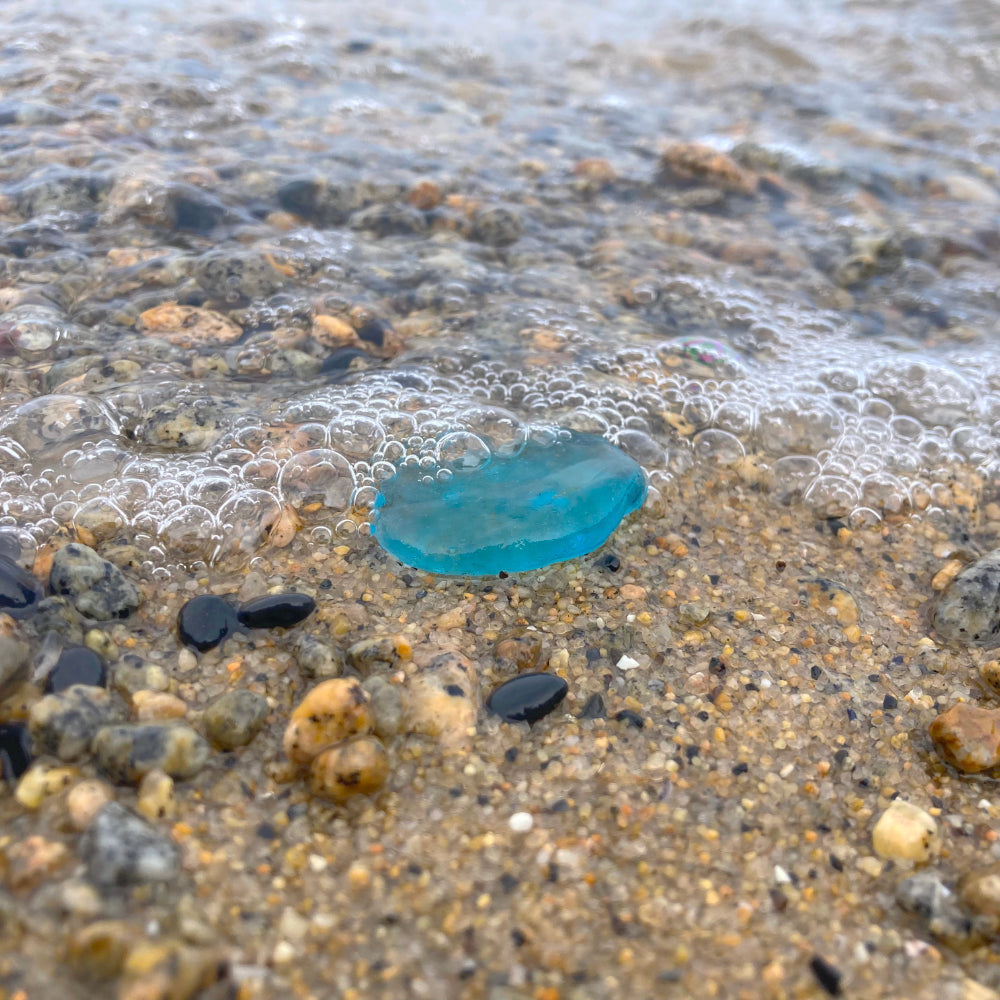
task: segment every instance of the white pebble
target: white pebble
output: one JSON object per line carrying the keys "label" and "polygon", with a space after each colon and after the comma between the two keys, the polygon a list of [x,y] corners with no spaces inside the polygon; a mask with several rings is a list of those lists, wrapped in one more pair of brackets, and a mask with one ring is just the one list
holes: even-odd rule
{"label": "white pebble", "polygon": [[920,864],[928,862],[937,851],[939,840],[936,821],[924,810],[902,799],[897,799],[892,802],[875,824],[872,835],[873,845],[876,854],[885,859],[906,860]]}
{"label": "white pebble", "polygon": [[533,826],[533,817],[530,813],[522,811],[512,814],[509,820],[509,826],[512,831],[522,833],[529,831]]}
{"label": "white pebble", "polygon": [[628,656],[623,654],[617,663],[617,667],[622,670],[629,670],[637,668],[640,665],[638,661]]}

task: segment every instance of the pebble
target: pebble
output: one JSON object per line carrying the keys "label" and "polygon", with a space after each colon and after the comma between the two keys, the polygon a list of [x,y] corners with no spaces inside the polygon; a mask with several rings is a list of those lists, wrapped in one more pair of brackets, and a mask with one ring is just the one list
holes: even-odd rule
{"label": "pebble", "polygon": [[150,821],[172,817],[176,811],[175,784],[173,778],[161,769],[154,769],[145,774],[139,784],[136,807],[139,813]]}
{"label": "pebble", "polygon": [[1000,862],[974,869],[964,874],[959,881],[957,888],[958,897],[962,905],[968,910],[985,918],[984,923],[990,933],[995,934],[1000,928]]}
{"label": "pebble", "polygon": [[8,887],[15,892],[31,890],[50,878],[57,870],[65,866],[70,860],[69,851],[65,844],[58,841],[49,840],[39,835],[32,835],[22,841],[18,841],[5,847],[2,852],[2,859]]}
{"label": "pebble", "polygon": [[199,651],[204,652],[216,647],[238,629],[240,624],[236,611],[230,602],[216,595],[199,595],[186,602],[180,610],[178,617],[178,633],[182,643]]}
{"label": "pebble", "polygon": [[352,738],[323,750],[313,760],[310,767],[310,787],[313,794],[337,802],[342,802],[357,794],[370,794],[376,791],[384,784],[389,772],[389,761],[386,749],[377,737],[366,735]]}
{"label": "pebble", "polygon": [[607,718],[607,712],[603,697],[598,693],[593,693],[588,698],[578,716],[579,719],[602,719]]}
{"label": "pebble", "polygon": [[215,949],[191,946],[178,939],[168,938],[156,940],[141,940],[129,950],[124,963],[116,994],[117,1000],[193,1000],[228,974],[228,964]]}
{"label": "pebble", "polygon": [[85,634],[79,613],[67,598],[58,596],[46,597],[38,603],[32,625],[40,636],[52,632],[75,644],[81,644]]}
{"label": "pebble", "polygon": [[71,824],[74,830],[81,832],[86,829],[103,806],[114,799],[114,791],[111,785],[99,779],[86,779],[73,786],[67,796],[67,808]]}
{"label": "pebble", "polygon": [[661,166],[681,180],[705,183],[721,190],[746,195],[752,195],[757,189],[757,176],[738,165],[732,157],[712,147],[693,142],[675,142],[666,147],[661,154]]}
{"label": "pebble", "polygon": [[[195,261],[192,275],[207,293],[217,299],[229,303],[237,299],[251,299],[267,297],[280,289],[287,277],[282,268],[269,253],[256,250],[234,251],[230,249],[220,249],[205,253]],[[226,320],[228,326],[236,325]]]}
{"label": "pebble", "polygon": [[210,753],[209,745],[203,737],[186,725],[148,723],[106,726],[98,730],[93,739],[92,750],[102,771],[116,784],[135,784],[153,769],[161,769],[174,778],[185,779],[196,775],[207,763]]}
{"label": "pebble", "polygon": [[15,684],[20,678],[29,658],[30,648],[28,644],[17,639],[12,636],[0,634],[0,692],[7,690]]}
{"label": "pebble", "polygon": [[625,516],[641,506],[647,491],[642,468],[626,454],[598,435],[569,432],[569,436],[547,445],[531,440],[512,456],[497,454],[482,462],[483,442],[462,445],[473,466],[461,468],[462,455],[451,479],[426,483],[424,470],[417,466],[404,466],[383,485],[373,513],[373,534],[381,546],[404,564],[433,573],[478,576],[534,570],[592,552],[603,544]]}
{"label": "pebble", "polygon": [[374,727],[374,717],[369,696],[357,678],[336,678],[321,683],[309,691],[292,713],[283,738],[284,751],[290,760],[299,764],[309,764],[323,749],[354,735],[371,733]]}
{"label": "pebble", "polygon": [[1000,549],[996,549],[978,560],[956,575],[947,589],[941,596],[932,614],[933,627],[938,635],[946,641],[977,646],[993,646],[1000,642]]}
{"label": "pebble", "polygon": [[132,697],[131,702],[136,720],[142,722],[183,718],[187,713],[188,706],[181,698],[164,691],[138,690]]}
{"label": "pebble", "polygon": [[504,721],[534,723],[549,714],[563,701],[569,689],[565,680],[553,674],[538,672],[518,675],[498,687],[486,702],[487,709],[497,715]]}
{"label": "pebble", "polygon": [[54,553],[50,577],[50,587],[54,594],[67,596],[80,614],[98,620],[108,620],[127,617],[136,610],[141,602],[141,596],[136,586],[128,580],[117,566],[103,559],[91,547],[77,543],[70,543]]}
{"label": "pebble", "polygon": [[33,576],[10,559],[0,553],[0,612],[5,613],[15,618],[26,618],[33,614],[43,595],[42,587]]}
{"label": "pebble", "polygon": [[951,891],[945,886],[938,872],[928,870],[917,873],[901,881],[896,890],[896,900],[903,909],[920,917],[932,935],[954,947],[961,948],[974,944],[977,936],[971,919],[957,904]]}
{"label": "pebble", "polygon": [[[429,656],[411,682],[407,691],[404,724],[407,731],[433,737],[446,746],[456,746],[467,741],[476,724],[477,710],[476,696],[477,680],[473,664],[463,655],[453,651],[443,651]],[[423,659],[423,651],[419,651],[418,658]]]}
{"label": "pebble", "polygon": [[200,345],[219,345],[230,344],[240,339],[243,333],[240,327],[220,313],[209,309],[168,302],[144,311],[139,318],[140,329],[155,336],[161,337],[180,347],[191,348]]}
{"label": "pebble", "polygon": [[543,641],[540,633],[526,630],[516,630],[500,638],[494,646],[494,653],[497,669],[506,673],[533,671],[541,659],[543,648]]}
{"label": "pebble", "polygon": [[0,723],[0,774],[5,782],[13,782],[20,778],[30,767],[32,760],[31,742],[27,726],[21,722]]}
{"label": "pebble", "polygon": [[270,710],[267,699],[263,695],[247,690],[236,690],[226,692],[213,701],[204,712],[203,721],[208,739],[215,745],[224,750],[231,750],[248,745],[263,727]]}
{"label": "pebble", "polygon": [[528,832],[532,829],[534,821],[532,815],[527,812],[522,811],[512,814],[509,820],[509,827],[513,832],[522,833]]}
{"label": "pebble", "polygon": [[164,669],[158,664],[148,663],[135,654],[127,653],[110,667],[109,685],[129,701],[137,692],[145,690],[156,691],[165,691],[169,685],[169,678]]}
{"label": "pebble", "polygon": [[115,802],[109,802],[101,808],[83,834],[78,845],[78,854],[87,866],[88,876],[98,887],[110,887],[153,882],[170,882],[180,874],[180,859],[178,850],[170,838],[162,834],[142,819]]}
{"label": "pebble", "polygon": [[324,641],[309,632],[303,632],[295,639],[294,650],[295,659],[305,679],[312,680],[322,680],[336,678],[342,676],[345,664],[345,654],[339,646]]}
{"label": "pebble", "polygon": [[473,219],[469,234],[469,239],[497,248],[509,246],[520,239],[524,231],[524,226],[521,217],[510,209],[500,206],[493,206],[478,211]]}
{"label": "pebble", "polygon": [[72,934],[67,945],[67,959],[76,974],[85,980],[94,981],[110,980],[120,974],[129,951],[140,938],[140,930],[134,922],[126,920],[100,920],[82,928]]}
{"label": "pebble", "polygon": [[290,628],[300,623],[316,609],[316,601],[307,594],[293,593],[268,594],[246,602],[238,609],[237,616],[240,625],[251,628]]}
{"label": "pebble", "polygon": [[873,830],[873,846],[876,854],[885,859],[913,861],[920,865],[927,863],[937,851],[939,844],[938,830],[935,820],[922,808],[901,799],[894,799],[878,819]]}
{"label": "pebble", "polygon": [[77,770],[71,767],[53,767],[37,762],[20,778],[14,796],[20,804],[29,809],[38,809],[44,800],[63,791],[79,776]]}
{"label": "pebble", "polygon": [[29,713],[29,725],[34,749],[38,752],[51,754],[64,761],[73,761],[83,756],[89,749],[96,732],[122,716],[106,689],[84,685],[74,685],[62,691],[45,696],[32,706]]}
{"label": "pebble", "polygon": [[399,686],[391,683],[381,674],[374,674],[363,681],[363,686],[371,698],[371,706],[375,717],[374,732],[380,739],[387,741],[400,732],[403,726],[404,704],[403,696]]}
{"label": "pebble", "polygon": [[987,770],[1000,764],[1000,709],[984,709],[965,703],[959,703],[934,719],[928,728],[931,738],[944,760],[965,773],[975,773]]}
{"label": "pebble", "polygon": [[102,688],[106,683],[107,675],[104,663],[99,655],[85,646],[70,645],[64,648],[53,668],[47,675],[45,683],[45,691],[51,693],[58,692],[77,684]]}
{"label": "pebble", "polygon": [[385,671],[396,669],[401,659],[399,648],[399,638],[392,636],[379,636],[358,641],[349,647],[346,654],[346,663],[363,675],[368,675],[377,670]]}

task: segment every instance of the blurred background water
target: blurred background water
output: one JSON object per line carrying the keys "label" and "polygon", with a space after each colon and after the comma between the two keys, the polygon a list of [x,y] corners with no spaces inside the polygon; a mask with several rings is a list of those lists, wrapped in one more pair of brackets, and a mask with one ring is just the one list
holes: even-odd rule
{"label": "blurred background water", "polygon": [[379,483],[406,462],[441,477],[566,426],[605,434],[645,467],[652,506],[668,503],[676,478],[731,465],[770,502],[858,524],[939,516],[957,493],[990,500],[1000,459],[1000,4],[989,2],[588,2],[380,4],[299,0],[285,3],[97,2],[81,8],[47,0],[6,0],[0,15],[0,524],[29,556],[50,534],[68,526],[97,542],[127,538],[146,552],[144,570],[248,557],[273,534],[301,518],[315,546],[363,538]]}

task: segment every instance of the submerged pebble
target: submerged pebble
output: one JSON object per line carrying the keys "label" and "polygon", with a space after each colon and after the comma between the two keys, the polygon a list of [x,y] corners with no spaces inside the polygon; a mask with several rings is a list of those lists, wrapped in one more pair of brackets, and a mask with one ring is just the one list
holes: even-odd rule
{"label": "submerged pebble", "polygon": [[75,685],[46,696],[32,706],[29,715],[29,725],[35,749],[43,753],[49,753],[65,761],[76,760],[87,752],[96,733],[120,716],[108,692],[103,688],[86,685]]}
{"label": "submerged pebble", "polygon": [[204,652],[216,647],[233,633],[240,626],[236,611],[230,603],[223,598],[215,595],[200,595],[186,602],[182,607],[178,616],[178,634],[183,643],[199,651]]}
{"label": "submerged pebble", "polygon": [[336,678],[321,683],[309,691],[292,713],[283,738],[284,750],[289,759],[298,764],[308,764],[324,749],[353,735],[370,733],[374,727],[374,717],[369,696],[356,678]]}
{"label": "submerged pebble", "polygon": [[249,628],[289,628],[301,622],[315,610],[316,602],[310,595],[292,592],[281,594],[269,594],[248,601],[242,604],[237,613],[238,623]]}
{"label": "submerged pebble", "polygon": [[224,750],[229,750],[248,745],[262,728],[269,712],[269,704],[264,696],[248,690],[237,690],[224,693],[209,705],[203,716],[206,734],[212,743]]}
{"label": "submerged pebble", "polygon": [[1000,548],[988,554],[958,573],[940,599],[933,613],[933,626],[938,635],[947,641],[977,646],[993,646],[1000,643]]}
{"label": "submerged pebble", "polygon": [[15,781],[28,770],[32,761],[31,743],[27,727],[24,723],[13,722],[0,724],[0,775],[4,781],[10,782]]}
{"label": "submerged pebble", "polygon": [[84,646],[69,646],[63,650],[51,672],[46,677],[45,690],[50,693],[60,691],[77,684],[101,687],[105,685],[107,678],[104,662],[96,652]]}
{"label": "submerged pebble", "polygon": [[457,463],[450,479],[427,478],[419,466],[404,466],[382,488],[374,514],[374,534],[381,547],[402,562],[419,569],[444,574],[480,576],[529,571],[586,554],[601,546],[625,516],[640,506],[646,494],[645,476],[637,463],[605,439],[591,434],[569,432],[548,446],[530,440],[512,456],[497,454],[467,470]]}
{"label": "submerged pebble", "polygon": [[180,873],[180,859],[178,849],[167,835],[162,834],[142,819],[115,802],[109,802],[101,808],[81,838],[78,853],[86,865],[90,879],[100,887],[108,887],[171,881]]}
{"label": "submerged pebble", "polygon": [[149,772],[158,768],[174,778],[185,779],[194,776],[206,765],[210,754],[209,745],[203,737],[186,725],[149,723],[106,726],[98,730],[93,739],[92,750],[99,766],[108,778],[118,784],[136,784]]}
{"label": "submerged pebble", "polygon": [[42,587],[34,577],[10,559],[0,553],[0,611],[16,618],[27,617],[33,613],[43,594]]}
{"label": "submerged pebble", "polygon": [[77,543],[70,543],[54,553],[50,575],[50,586],[54,594],[67,596],[81,615],[98,620],[109,620],[127,617],[138,608],[141,598],[138,588],[127,579],[119,567],[101,557],[91,547]]}
{"label": "submerged pebble", "polygon": [[876,854],[887,859],[912,861],[919,864],[928,862],[934,854],[939,841],[936,822],[925,810],[901,799],[895,799],[878,819],[873,830],[873,846]]}
{"label": "submerged pebble", "polygon": [[940,715],[930,724],[929,733],[939,752],[945,761],[966,773],[975,773],[990,769],[1000,764],[1000,709],[985,709],[964,703],[959,703]]}
{"label": "submerged pebble", "polygon": [[562,701],[569,690],[565,680],[553,674],[537,672],[520,674],[499,686],[488,699],[486,705],[488,709],[505,721],[534,723],[553,711]]}
{"label": "submerged pebble", "polygon": [[310,767],[310,786],[313,794],[341,803],[356,794],[369,794],[377,790],[384,784],[389,772],[389,759],[385,748],[379,739],[374,736],[367,735],[352,738],[328,748],[315,757]]}

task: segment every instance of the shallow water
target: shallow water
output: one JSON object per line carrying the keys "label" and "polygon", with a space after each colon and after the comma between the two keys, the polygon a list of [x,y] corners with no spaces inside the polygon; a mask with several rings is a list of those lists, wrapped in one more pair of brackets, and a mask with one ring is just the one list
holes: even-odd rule
{"label": "shallow water", "polygon": [[[649,505],[663,504],[676,477],[711,462],[740,466],[775,502],[865,525],[890,517],[932,517],[950,484],[989,485],[1000,458],[1000,350],[998,346],[1000,223],[999,25],[988,2],[795,4],[667,3],[421,4],[394,11],[363,4],[98,4],[68,15],[60,3],[12,2],[0,13],[0,306],[2,526],[16,535],[24,555],[65,524],[105,541],[125,535],[146,550],[145,572],[253,555],[291,503],[317,546],[365,536],[378,484],[403,462],[420,463],[431,477],[561,425],[604,434],[643,464],[650,481]],[[171,302],[213,311],[214,329],[169,329],[152,310]],[[730,154],[704,174],[678,169],[678,141]],[[438,447],[444,433],[471,432],[463,452]]]}

